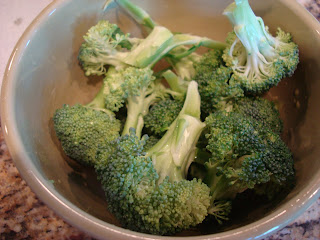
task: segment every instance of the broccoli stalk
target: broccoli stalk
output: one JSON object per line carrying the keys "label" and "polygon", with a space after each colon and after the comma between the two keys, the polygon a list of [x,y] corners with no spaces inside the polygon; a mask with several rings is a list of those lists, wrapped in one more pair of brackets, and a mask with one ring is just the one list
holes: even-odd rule
{"label": "broccoli stalk", "polygon": [[[134,4],[130,1],[126,0],[117,0],[116,2],[124,9],[125,9],[127,13],[129,13],[132,18],[138,23],[142,25],[148,29],[151,30],[157,25],[146,11]],[[113,0],[107,0],[103,8],[105,11],[108,7],[109,5],[110,4],[115,1]]]}
{"label": "broccoli stalk", "polygon": [[[80,49],[78,58],[87,76],[93,74],[102,75],[106,73],[105,65],[110,65],[116,67],[117,69],[124,68],[128,66],[133,66],[142,68],[151,66],[161,58],[166,53],[162,53],[171,45],[171,40],[173,35],[169,30],[163,27],[157,27],[144,39],[139,41],[128,51],[121,51],[118,47],[118,45],[111,44],[107,41],[105,41],[105,32],[109,30],[110,24],[106,21],[100,21],[98,24],[89,29],[88,33],[84,38],[85,40]],[[130,42],[130,38],[127,35],[126,39]]]}
{"label": "broccoli stalk", "polygon": [[[187,34],[178,34],[174,35],[167,28],[160,26],[155,26],[147,37],[142,40],[131,40],[128,35],[124,35],[116,34],[116,40],[112,41],[106,41],[107,37],[112,39],[113,33],[106,36],[106,32],[109,33],[111,24],[106,21],[101,21],[90,29],[84,38],[85,42],[81,46],[78,57],[81,64],[87,75],[95,74],[102,75],[106,73],[105,65],[110,65],[116,67],[117,69],[129,66],[139,67],[140,68],[151,67],[173,49],[179,46],[186,45],[196,45],[197,47],[204,46],[210,48],[215,48],[221,45],[225,46],[226,45],[215,41],[208,38],[204,38]],[[131,48],[124,51],[125,49],[119,47],[124,40],[135,43]]]}
{"label": "broccoli stalk", "polygon": [[[192,64],[199,58],[199,54],[193,53],[201,46],[203,46],[212,49],[223,50],[226,46],[226,44],[222,42],[203,37],[202,38],[188,34],[176,34],[174,41],[180,42],[184,39],[185,43],[179,43],[179,46],[172,49],[167,55],[166,59],[173,67],[180,77],[184,79],[192,80],[193,72]],[[148,32],[152,31],[156,27],[158,26],[148,13],[144,10],[130,1],[128,0],[116,0],[117,3],[138,23],[145,27]],[[106,9],[112,1],[107,1],[104,7]],[[180,45],[194,45],[189,48]],[[190,39],[187,41],[185,40]]]}
{"label": "broccoli stalk", "polygon": [[130,129],[131,128],[135,128],[137,137],[141,137],[142,130],[144,126],[144,117],[149,111],[150,106],[157,102],[161,99],[164,99],[168,92],[168,91],[159,81],[155,81],[147,86],[141,86],[141,90],[138,95],[134,95],[128,98],[127,99],[127,118],[123,130],[122,135],[128,134]]}
{"label": "broccoli stalk", "polygon": [[195,156],[196,147],[195,146],[205,125],[200,119],[200,97],[198,91],[198,86],[196,82],[192,81],[189,85],[186,98],[182,109],[177,117],[168,129],[164,136],[161,138],[157,144],[148,150],[146,156],[150,156],[154,160],[154,166],[159,176],[158,182],[162,182],[165,177],[169,177],[169,181],[180,181],[185,178],[189,167]]}
{"label": "broccoli stalk", "polygon": [[277,36],[273,37],[268,31],[268,27],[265,26],[262,18],[256,17],[247,0],[237,0],[225,9],[224,13],[229,19],[233,26],[234,32],[229,34],[226,41],[228,45],[226,49],[223,57],[227,65],[232,67],[234,72],[233,78],[241,83],[244,90],[250,94],[259,94],[278,84],[282,78],[293,74],[299,61],[298,51],[298,47],[291,39],[291,35],[278,28]]}
{"label": "broccoli stalk", "polygon": [[166,70],[166,71],[162,73],[163,78],[164,77],[168,84],[170,88],[173,92],[173,94],[172,94],[174,98],[183,99],[184,99],[188,86],[189,82],[176,75],[175,73],[170,70]]}
{"label": "broccoli stalk", "polygon": [[134,129],[130,129],[129,134],[124,135],[98,151],[96,168],[97,174],[102,183],[111,212],[115,214],[124,227],[141,232],[166,235],[171,234],[201,223],[207,215],[210,202],[209,188],[199,180],[189,181],[185,179],[186,171],[190,161],[195,156],[195,145],[201,132],[205,125],[200,120],[200,99],[195,82],[191,82],[188,89],[185,103],[179,115],[169,128],[167,132],[159,142],[145,152],[146,137],[140,138],[136,136]]}

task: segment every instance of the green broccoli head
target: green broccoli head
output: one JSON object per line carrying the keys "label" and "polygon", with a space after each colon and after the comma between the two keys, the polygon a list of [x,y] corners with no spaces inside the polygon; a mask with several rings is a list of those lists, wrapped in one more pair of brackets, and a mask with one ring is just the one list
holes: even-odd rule
{"label": "green broccoli head", "polygon": [[299,53],[297,45],[292,40],[290,34],[278,29],[277,36],[273,37],[269,32],[262,19],[255,16],[247,0],[237,0],[225,9],[224,13],[229,19],[233,26],[234,31],[229,34],[226,40],[228,46],[224,51],[223,58],[227,65],[233,69],[233,73],[232,77],[235,82],[239,82],[246,93],[255,95],[260,94],[268,90],[272,87],[277,85],[281,79],[287,76],[291,76],[294,72],[299,61]]}
{"label": "green broccoli head", "polygon": [[139,138],[132,127],[128,134],[122,136],[111,143],[109,147],[98,150],[96,170],[106,194],[110,210],[114,213],[124,226],[133,230],[162,235],[172,234],[179,231],[201,223],[207,215],[210,204],[210,192],[208,187],[199,180],[186,181],[186,171],[195,154],[195,146],[204,125],[200,120],[200,100],[196,82],[190,82],[185,103],[177,118],[173,122],[164,136],[151,148],[145,150],[146,137]]}
{"label": "green broccoli head", "polygon": [[64,105],[61,109],[57,109],[53,117],[54,127],[57,136],[61,143],[64,152],[71,158],[84,165],[94,166],[95,162],[95,156],[99,144],[106,144],[119,137],[120,126],[120,122],[112,116],[105,112],[77,104],[73,106]]}
{"label": "green broccoli head", "polygon": [[231,102],[238,98],[243,96],[243,91],[240,86],[241,85],[231,79],[232,69],[229,67],[224,66],[222,56],[222,51],[209,51],[201,57],[200,61],[194,65],[196,72],[194,79],[198,82],[199,86],[199,91],[201,96],[202,102],[202,110],[205,116],[209,115],[212,112],[219,109],[226,109],[230,102]]}
{"label": "green broccoli head", "polygon": [[148,130],[148,132],[150,132],[158,136],[163,136],[163,134],[167,131],[169,127],[173,122],[179,114],[183,106],[183,101],[179,100],[172,99],[168,98],[170,99],[164,99],[157,103],[152,106],[148,114],[144,117],[145,126]]}
{"label": "green broccoli head", "polygon": [[159,176],[153,164],[153,158],[145,156],[144,148],[147,138],[139,139],[132,130],[128,135],[125,135],[112,142],[110,146],[97,152],[99,161],[95,165],[98,177],[101,181],[108,202],[110,211],[114,214],[124,227],[132,230],[154,234],[167,235],[175,233],[201,223],[207,214],[207,210],[210,204],[210,199],[209,188],[199,180],[171,182],[167,177],[159,184]]}
{"label": "green broccoli head", "polygon": [[251,118],[235,112],[218,111],[210,115],[206,120],[208,131],[206,135],[208,142],[207,150],[212,154],[211,159],[204,164],[207,169],[207,174],[204,180],[210,187],[213,195],[215,199],[233,199],[238,194],[249,188],[253,188],[257,185],[273,181],[275,185],[285,183],[287,179],[294,175],[293,162],[292,154],[286,145],[281,139],[279,135],[260,123]]}
{"label": "green broccoli head", "polygon": [[153,75],[153,71],[149,68],[141,68],[129,67],[122,69],[117,70],[111,66],[104,80],[104,88],[103,92],[105,97],[105,108],[115,112],[119,111],[119,109],[123,107],[127,99],[131,97],[139,96],[144,88],[146,88],[155,78]]}
{"label": "green broccoli head", "polygon": [[259,122],[263,126],[270,128],[274,132],[279,134],[282,132],[283,124],[281,119],[280,114],[274,102],[268,100],[260,97],[244,97],[237,100],[233,106],[233,110],[231,111],[237,112],[244,115],[249,117],[253,120]]}
{"label": "green broccoli head", "polygon": [[[107,21],[100,21],[98,24],[90,28],[88,32],[84,37],[85,42],[82,45],[79,52],[78,58],[86,75],[90,75],[94,74],[99,75],[104,75],[107,71],[107,66],[113,66],[118,69],[128,67],[126,66],[131,66],[143,68],[152,66],[167,53],[164,52],[171,43],[171,41],[173,34],[167,29],[163,27],[155,27],[153,31],[144,39],[133,39],[129,37],[129,35],[122,34],[116,24],[111,24]],[[127,47],[130,42],[131,47]]]}
{"label": "green broccoli head", "polygon": [[106,73],[106,69],[103,62],[97,61],[104,56],[112,55],[123,48],[127,49],[131,49],[132,45],[129,40],[129,34],[124,34],[116,24],[113,24],[105,20],[101,20],[94,26],[89,29],[87,33],[84,37],[85,42],[81,46],[78,57],[80,63],[85,71],[85,75],[90,75],[94,74],[98,75],[102,75]]}

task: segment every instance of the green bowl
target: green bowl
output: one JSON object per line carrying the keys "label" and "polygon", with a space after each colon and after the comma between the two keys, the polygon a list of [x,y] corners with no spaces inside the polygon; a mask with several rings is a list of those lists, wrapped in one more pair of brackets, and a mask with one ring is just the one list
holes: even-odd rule
{"label": "green bowl", "polygon": [[[141,31],[128,15],[119,9],[116,4],[106,12],[101,11],[105,0],[56,0],[45,9],[41,13],[26,30],[17,44],[8,63],[2,87],[1,104],[2,125],[6,141],[13,159],[22,176],[40,199],[68,222],[96,238],[103,239],[168,239],[168,237],[157,236],[139,233],[122,228],[108,211],[104,195],[93,171],[83,168],[65,156],[53,130],[52,117],[55,110],[64,104],[85,103],[95,95],[101,83],[97,78],[86,78],[77,61],[77,53],[86,31],[100,19],[107,19],[118,24],[126,32],[130,32],[135,36],[141,35]],[[208,225],[187,231],[169,238],[176,239],[211,239],[259,239],[285,226],[306,210],[320,195],[320,125],[320,113],[319,109],[320,93],[320,24],[301,6],[293,0],[256,0],[251,2],[254,11],[263,18],[273,32],[278,26],[292,34],[300,49],[301,61],[294,77],[284,80],[267,95],[271,98],[278,100],[285,125],[284,137],[295,155],[297,174],[297,185],[285,199],[271,205],[259,205],[238,214],[228,225],[223,227]],[[231,27],[227,19],[220,14],[231,1],[219,0],[184,0],[182,5],[180,0],[136,0],[135,2],[150,12],[155,20],[174,31],[186,32],[209,37],[223,41]]]}

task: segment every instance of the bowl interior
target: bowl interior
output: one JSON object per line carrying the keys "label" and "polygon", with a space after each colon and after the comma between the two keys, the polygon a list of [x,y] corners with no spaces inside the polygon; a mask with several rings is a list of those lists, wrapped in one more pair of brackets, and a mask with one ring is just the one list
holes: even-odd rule
{"label": "bowl interior", "polygon": [[[101,84],[101,78],[85,76],[78,64],[77,57],[78,50],[88,29],[100,19],[107,19],[119,25],[124,32],[130,32],[132,36],[139,36],[143,34],[129,16],[122,11],[115,5],[104,13],[100,10],[105,0],[80,0],[76,1],[61,1],[58,7],[46,13],[45,20],[37,24],[37,28],[30,31],[21,48],[24,48],[15,70],[11,98],[13,109],[13,119],[24,147],[22,151],[32,159],[31,165],[44,176],[63,197],[79,208],[101,220],[118,226],[117,220],[107,211],[104,195],[92,169],[86,169],[64,155],[53,129],[52,117],[55,110],[65,104],[86,103],[94,96]],[[320,61],[318,55],[320,51],[319,34],[292,9],[288,8],[286,1],[269,1],[257,0],[252,2],[252,7],[259,16],[263,17],[271,32],[275,32],[277,26],[293,34],[293,38],[300,47],[301,62],[294,76],[284,80],[267,94],[268,98],[278,101],[285,128],[283,136],[294,153],[297,172],[297,184],[293,191],[284,199],[276,204],[248,208],[249,213],[239,213],[242,221],[234,220],[224,228],[207,226],[183,233],[183,235],[196,235],[207,234],[234,228],[250,223],[282,208],[284,203],[290,200],[309,196],[304,190],[314,183],[314,179],[319,176],[320,162],[317,158],[320,154],[319,142],[320,136],[320,114],[318,107],[320,84],[318,71],[320,66]],[[184,0],[182,6],[180,0],[159,0],[155,1],[137,0],[135,2],[147,10],[157,22],[174,31],[191,33],[223,41],[231,28],[227,18],[221,15],[222,11],[232,1],[218,0]]]}

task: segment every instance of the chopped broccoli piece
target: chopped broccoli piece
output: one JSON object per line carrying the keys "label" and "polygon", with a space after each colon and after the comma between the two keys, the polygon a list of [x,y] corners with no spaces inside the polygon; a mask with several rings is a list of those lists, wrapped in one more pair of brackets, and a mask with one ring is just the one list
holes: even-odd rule
{"label": "chopped broccoli piece", "polygon": [[[107,71],[105,66],[110,65],[116,67],[117,69],[129,66],[139,67],[140,68],[151,67],[173,49],[180,46],[187,45],[192,45],[210,47],[220,46],[220,43],[207,38],[195,36],[188,34],[179,34],[173,35],[167,28],[160,26],[155,26],[150,33],[145,39],[130,39],[128,35],[122,35],[117,33],[114,38],[115,25],[103,20],[96,25],[89,29],[88,33],[84,38],[85,41],[82,45],[79,52],[78,58],[82,66],[85,71],[86,75],[96,74],[97,75],[104,75]],[[122,41],[128,42],[132,42],[133,46],[125,52],[125,48],[120,48]]]}
{"label": "chopped broccoli piece", "polygon": [[106,112],[78,104],[73,106],[64,105],[61,109],[56,110],[53,119],[55,131],[65,153],[71,158],[84,165],[93,166],[95,163],[95,156],[99,144],[105,144],[119,137],[120,126],[120,122]]}
{"label": "chopped broccoli piece", "polygon": [[148,114],[150,106],[162,99],[166,98],[168,92],[166,88],[162,85],[160,81],[154,81],[146,85],[140,85],[140,91],[139,95],[132,95],[127,98],[127,118],[123,130],[122,135],[128,134],[131,127],[132,128],[136,129],[136,133],[140,138],[144,124],[144,117]]}
{"label": "chopped broccoli piece", "polygon": [[281,119],[280,114],[274,102],[268,100],[260,97],[244,97],[237,100],[233,106],[233,110],[231,111],[237,112],[244,115],[249,117],[253,120],[259,122],[263,126],[270,128],[274,132],[278,134],[282,133],[283,124]]}
{"label": "chopped broccoli piece", "polygon": [[167,131],[169,127],[179,114],[183,106],[183,102],[180,100],[169,99],[165,99],[152,106],[149,112],[145,117],[144,119],[145,123],[145,127],[152,133],[156,134],[157,136],[161,136]]}
{"label": "chopped broccoli piece", "polygon": [[[132,66],[144,68],[145,67],[151,66],[161,58],[166,53],[162,53],[171,43],[173,35],[169,30],[163,27],[156,27],[145,39],[137,41],[137,43],[128,51],[121,51],[117,45],[112,44],[104,39],[104,31],[107,31],[110,24],[106,21],[100,21],[98,24],[89,29],[89,30],[80,49],[78,58],[82,66],[85,71],[86,75],[96,74],[101,76],[107,72],[105,65],[110,65],[116,67],[117,69]],[[127,35],[126,40],[130,41],[130,39]],[[103,27],[107,28],[103,31]],[[118,37],[121,39],[124,37]]]}
{"label": "chopped broccoli piece", "polygon": [[233,69],[233,73],[232,77],[234,81],[239,82],[246,93],[255,95],[260,94],[268,90],[272,87],[277,85],[281,79],[287,76],[291,76],[294,72],[299,61],[299,53],[297,45],[292,41],[290,33],[286,33],[278,27],[277,36],[273,37],[269,32],[261,17],[256,17],[247,0],[236,0],[225,9],[224,13],[229,19],[233,26],[234,31],[229,34],[226,40],[228,46],[224,51],[223,57],[227,65]]}
{"label": "chopped broccoli piece", "polygon": [[141,88],[148,85],[156,79],[153,76],[153,71],[149,68],[142,68],[128,67],[117,71],[114,67],[110,67],[108,72],[104,80],[104,88],[103,92],[105,97],[105,107],[111,111],[116,112],[123,107],[126,101],[130,97],[139,96],[141,93]]}
{"label": "chopped broccoli piece", "polygon": [[214,199],[233,199],[237,194],[242,192],[247,189],[252,189],[257,185],[273,181],[275,185],[281,185],[294,175],[292,154],[279,135],[270,130],[268,127],[262,126],[260,122],[255,121],[251,118],[235,112],[218,111],[210,115],[205,121],[209,132],[206,135],[208,142],[207,150],[212,154],[211,159],[204,164],[208,172],[204,180],[210,187]]}
{"label": "chopped broccoli piece", "polygon": [[226,109],[234,100],[238,98],[243,97],[243,91],[238,83],[230,79],[233,70],[229,67],[224,66],[222,58],[222,51],[216,50],[218,51],[210,51],[204,54],[201,58],[199,62],[195,63],[194,67],[196,72],[194,79],[199,83],[199,91],[201,96],[202,102],[202,111],[204,116],[208,116],[210,113],[215,111],[219,109]]}
{"label": "chopped broccoli piece", "polygon": [[[177,39],[188,39],[189,43],[179,44],[180,45],[193,45],[189,48],[184,46],[177,46],[171,49],[168,53],[166,59],[173,67],[177,74],[184,79],[191,81],[194,73],[193,64],[199,57],[199,55],[194,53],[199,47],[203,46],[212,49],[218,49],[222,50],[226,47],[225,43],[217,41],[207,38],[201,38],[187,34],[177,34]],[[135,4],[128,0],[117,0],[116,2],[138,23],[145,27],[148,32],[152,31],[155,27],[159,26],[151,17],[147,12]],[[114,1],[111,0],[106,3],[104,7],[107,8],[109,4]]]}
{"label": "chopped broccoli piece", "polygon": [[186,180],[186,173],[189,163],[194,158],[196,142],[205,124],[200,121],[200,98],[196,82],[190,82],[185,102],[183,108],[164,136],[152,147],[145,152],[146,137],[138,138],[133,128],[126,134],[111,143],[113,151],[110,156],[110,151],[107,147],[98,151],[98,158],[96,170],[105,192],[110,209],[126,228],[143,232],[166,235],[171,234],[201,223],[207,215],[210,202],[209,188],[199,180],[195,179],[191,181]]}

